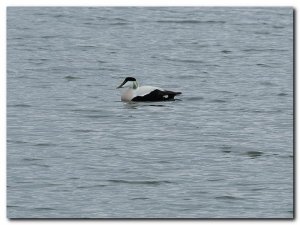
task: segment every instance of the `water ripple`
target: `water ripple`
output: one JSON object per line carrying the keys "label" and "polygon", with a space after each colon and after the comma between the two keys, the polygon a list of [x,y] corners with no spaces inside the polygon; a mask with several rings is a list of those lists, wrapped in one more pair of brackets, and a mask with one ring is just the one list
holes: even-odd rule
{"label": "water ripple", "polygon": [[153,185],[170,184],[174,182],[167,181],[162,180],[164,181],[162,181],[150,180],[106,180],[113,183],[129,184],[146,185]]}
{"label": "water ripple", "polygon": [[223,21],[211,20],[206,21],[194,20],[158,20],[155,22],[162,23],[167,23],[184,24],[223,24],[227,22]]}

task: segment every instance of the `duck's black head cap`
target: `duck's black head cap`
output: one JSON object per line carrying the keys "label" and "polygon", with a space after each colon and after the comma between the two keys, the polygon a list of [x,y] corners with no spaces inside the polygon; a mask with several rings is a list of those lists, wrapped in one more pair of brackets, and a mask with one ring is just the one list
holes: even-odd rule
{"label": "duck's black head cap", "polygon": [[135,81],[137,80],[133,77],[126,77],[125,79],[126,83],[128,81]]}

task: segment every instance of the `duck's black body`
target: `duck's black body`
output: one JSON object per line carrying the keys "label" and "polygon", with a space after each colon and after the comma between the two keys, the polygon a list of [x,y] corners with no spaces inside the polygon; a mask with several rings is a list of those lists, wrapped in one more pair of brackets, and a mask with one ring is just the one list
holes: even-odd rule
{"label": "duck's black body", "polygon": [[134,97],[131,101],[137,102],[144,101],[167,101],[174,100],[174,97],[181,94],[181,92],[176,92],[164,90],[162,91],[158,89],[156,89],[150,92],[150,93],[143,96],[138,96]]}

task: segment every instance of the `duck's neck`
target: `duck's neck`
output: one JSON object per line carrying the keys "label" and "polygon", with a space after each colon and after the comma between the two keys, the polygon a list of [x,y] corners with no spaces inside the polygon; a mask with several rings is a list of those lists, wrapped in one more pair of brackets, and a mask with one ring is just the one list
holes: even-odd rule
{"label": "duck's neck", "polygon": [[139,87],[139,86],[137,82],[138,81],[133,81],[133,87],[131,88],[136,89]]}

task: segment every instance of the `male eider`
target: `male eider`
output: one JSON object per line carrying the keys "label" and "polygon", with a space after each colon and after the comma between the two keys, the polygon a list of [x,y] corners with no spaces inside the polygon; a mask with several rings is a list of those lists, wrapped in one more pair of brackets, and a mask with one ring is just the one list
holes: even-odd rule
{"label": "male eider", "polygon": [[181,94],[181,92],[176,92],[165,90],[161,88],[150,86],[139,86],[135,78],[131,77],[126,77],[122,84],[118,87],[116,88],[126,88],[122,93],[121,100],[124,101],[128,102],[133,101],[133,102],[146,101],[163,101],[174,100],[174,97]]}

